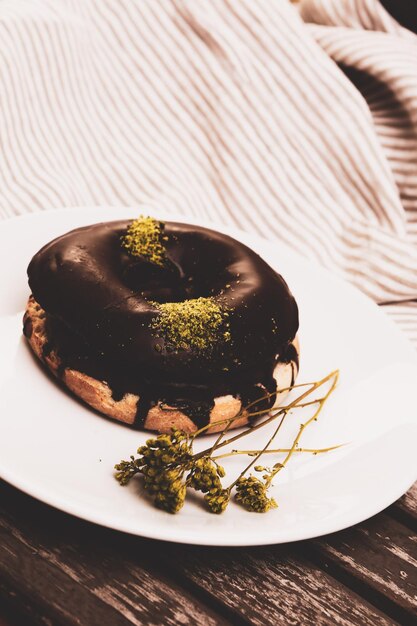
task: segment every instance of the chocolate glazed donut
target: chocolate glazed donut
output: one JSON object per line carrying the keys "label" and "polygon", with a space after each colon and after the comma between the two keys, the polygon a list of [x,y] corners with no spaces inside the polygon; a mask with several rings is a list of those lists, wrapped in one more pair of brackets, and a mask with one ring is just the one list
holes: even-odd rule
{"label": "chocolate glazed donut", "polygon": [[[130,221],[115,221],[73,230],[44,246],[33,258],[28,268],[29,283],[34,299],[28,311],[42,311],[42,357],[51,368],[50,354],[58,375],[70,370],[80,372],[108,386],[115,404],[129,395],[138,399],[134,426],[142,427],[154,406],[177,410],[189,417],[197,429],[208,423],[215,399],[231,396],[245,406],[268,393],[275,394],[277,382],[273,375],[278,363],[292,363],[293,375],[298,366],[297,355],[293,342],[298,328],[298,311],[296,303],[284,279],[248,247],[225,235],[202,227],[166,222],[163,227],[166,263],[159,265],[129,254],[120,243]],[[208,297],[227,313],[228,341],[214,342],[209,351],[190,349],[172,350],[163,336],[155,331],[161,311],[158,305]],[[257,411],[274,403],[273,397],[256,406]]]}

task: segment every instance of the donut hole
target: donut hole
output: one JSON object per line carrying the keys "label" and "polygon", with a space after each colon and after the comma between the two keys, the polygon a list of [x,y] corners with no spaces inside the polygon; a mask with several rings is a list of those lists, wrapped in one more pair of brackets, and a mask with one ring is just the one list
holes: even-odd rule
{"label": "donut hole", "polygon": [[180,301],[185,297],[184,282],[184,278],[179,267],[170,261],[163,266],[153,264],[142,258],[123,257],[122,260],[122,280],[125,285],[135,292],[139,293],[143,297],[148,300],[155,301],[160,303],[168,301]]}
{"label": "donut hole", "polygon": [[216,263],[201,263],[196,259],[182,270],[180,264],[169,258],[163,266],[152,263],[143,258],[133,258],[124,254],[121,261],[122,267],[122,280],[124,284],[147,300],[161,304],[169,302],[181,302],[202,297],[214,297],[222,293],[228,283],[224,270],[220,272]]}

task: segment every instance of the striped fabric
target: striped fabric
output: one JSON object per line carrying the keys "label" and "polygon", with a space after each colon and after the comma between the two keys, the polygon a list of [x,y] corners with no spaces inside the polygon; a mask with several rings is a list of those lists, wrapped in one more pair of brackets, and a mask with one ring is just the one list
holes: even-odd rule
{"label": "striped fabric", "polygon": [[234,225],[289,244],[294,250],[333,269],[385,306],[417,345],[417,271],[417,36],[396,22],[377,0],[303,0],[299,9],[285,0],[5,0],[0,3],[0,216],[5,218],[30,211],[79,205],[137,205],[149,212],[160,209]]}

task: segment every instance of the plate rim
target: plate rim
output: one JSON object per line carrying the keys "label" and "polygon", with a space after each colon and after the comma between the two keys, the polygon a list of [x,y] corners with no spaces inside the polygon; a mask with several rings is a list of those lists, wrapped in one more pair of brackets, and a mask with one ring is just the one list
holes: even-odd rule
{"label": "plate rim", "polygon": [[[346,523],[346,519],[338,524],[330,523],[332,529],[326,529],[326,524],[321,524],[325,529],[304,533],[302,538],[290,537],[282,539],[262,538],[262,534],[252,536],[246,541],[239,539],[232,541],[229,534],[224,541],[221,532],[217,539],[202,536],[197,540],[192,537],[187,537],[187,529],[185,525],[184,536],[177,532],[177,527],[171,536],[146,530],[131,528],[131,524],[112,523],[105,519],[105,515],[93,514],[81,510],[83,506],[70,504],[56,495],[49,497],[47,487],[35,487],[28,481],[17,479],[2,465],[0,457],[0,477],[15,488],[55,509],[74,516],[79,519],[111,529],[146,538],[185,544],[224,547],[234,547],[270,545],[306,540],[340,531],[361,522],[379,513],[392,504],[405,493],[414,483],[416,479],[397,481],[398,488],[393,490],[398,495],[381,498],[377,508],[368,506],[368,510],[352,516]],[[235,237],[253,237],[260,241],[265,240],[270,244],[276,242],[282,247],[284,253],[313,265],[317,269],[346,288],[353,290],[360,298],[386,319],[402,341],[403,347],[407,347],[412,360],[417,364],[417,353],[408,338],[389,316],[370,298],[358,288],[327,268],[296,253],[276,239],[269,239],[255,233],[250,233],[233,225],[221,225],[212,220],[162,211],[156,211],[153,207],[149,207],[152,213],[162,219],[202,225],[206,227],[215,229]],[[138,208],[126,206],[106,206],[69,207],[34,212],[8,218],[2,221],[3,225],[19,221],[35,221],[40,217],[47,219],[52,216],[59,220],[64,213],[73,217],[78,213],[114,212],[115,217],[110,219],[117,219],[116,213],[120,211],[120,220],[130,216]],[[107,220],[104,215],[102,221]],[[127,215],[123,216],[123,210]]]}

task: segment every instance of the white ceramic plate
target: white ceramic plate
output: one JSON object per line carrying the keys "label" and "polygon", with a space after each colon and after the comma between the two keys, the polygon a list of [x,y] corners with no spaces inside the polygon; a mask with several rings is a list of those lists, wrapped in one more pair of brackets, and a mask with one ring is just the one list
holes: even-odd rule
{"label": "white ceramic plate", "polygon": [[[113,463],[129,456],[149,436],[104,419],[75,400],[50,379],[33,358],[21,334],[21,319],[28,293],[26,267],[32,255],[50,239],[80,225],[137,215],[137,211],[122,209],[84,208],[41,213],[0,223],[0,476],[23,491],[64,511],[108,527],[147,537],[186,543],[214,545],[256,545],[300,540],[336,531],[361,521],[384,509],[403,494],[417,478],[415,446],[417,435],[417,357],[411,345],[378,307],[353,287],[319,267],[298,257],[282,247],[232,229],[225,231],[251,246],[285,277],[299,303],[301,323],[302,364],[299,381],[317,380],[336,368],[341,370],[340,383],[319,419],[305,431],[301,446],[318,447],[347,442],[346,446],[329,454],[318,456],[298,454],[278,476],[272,491],[280,507],[263,515],[249,513],[232,503],[224,514],[217,516],[206,512],[198,499],[191,500],[176,517],[157,510],[145,499],[137,495],[138,481],[122,489],[113,478]],[[289,444],[299,426],[301,416],[290,415],[276,445],[282,447]],[[246,447],[260,447],[266,434],[263,429],[244,440]],[[236,473],[245,461],[240,456],[225,463],[229,475]],[[203,445],[208,446],[213,438],[205,437]]]}

